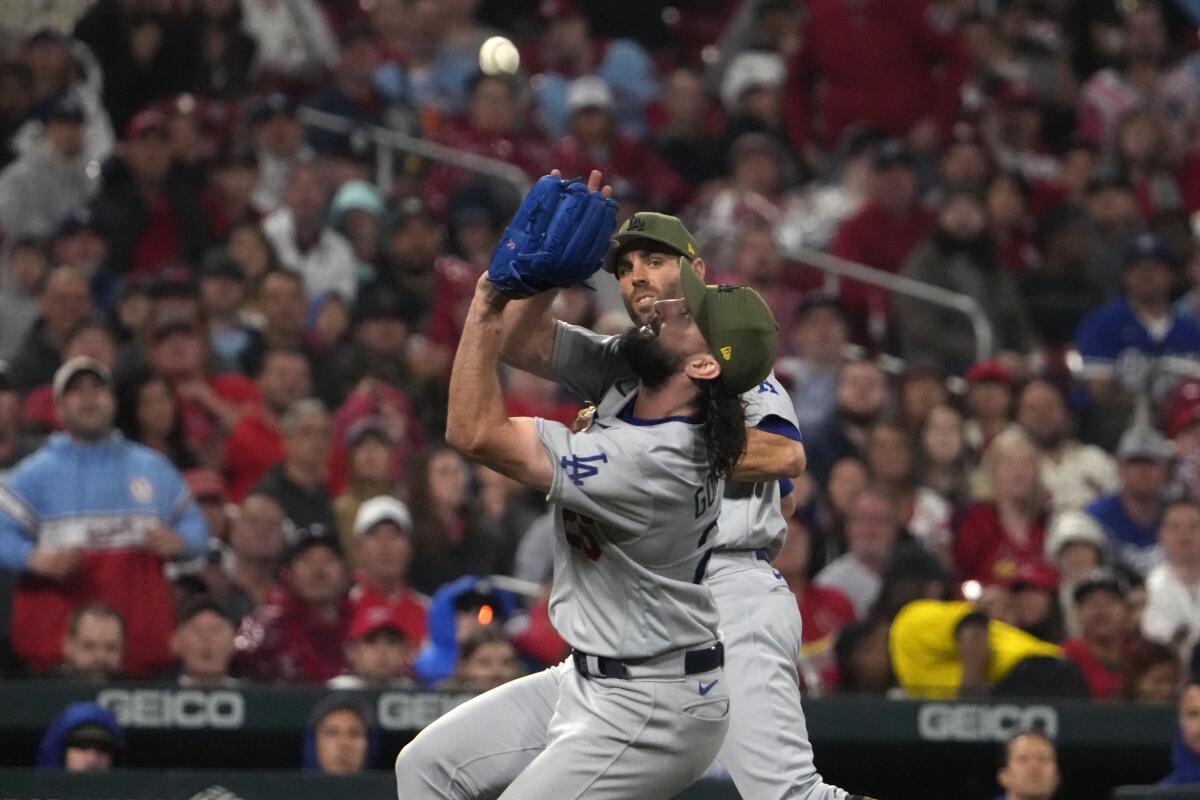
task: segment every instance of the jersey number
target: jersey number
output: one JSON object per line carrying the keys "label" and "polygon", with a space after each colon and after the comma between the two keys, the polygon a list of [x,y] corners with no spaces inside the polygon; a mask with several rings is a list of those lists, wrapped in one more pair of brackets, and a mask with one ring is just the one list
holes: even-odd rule
{"label": "jersey number", "polygon": [[566,542],[573,548],[580,550],[589,560],[596,561],[601,557],[601,548],[597,539],[594,520],[586,516],[564,508],[562,514]]}

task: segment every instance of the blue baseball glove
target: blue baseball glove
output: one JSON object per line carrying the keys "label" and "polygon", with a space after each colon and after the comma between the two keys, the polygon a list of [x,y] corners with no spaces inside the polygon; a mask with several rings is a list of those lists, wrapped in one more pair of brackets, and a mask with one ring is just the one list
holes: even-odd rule
{"label": "blue baseball glove", "polygon": [[600,267],[615,228],[617,203],[598,191],[590,193],[582,182],[563,180],[550,175],[540,178],[526,195],[495,249],[488,268],[489,279],[500,292],[511,298],[523,298],[554,288],[575,285],[587,279]]}

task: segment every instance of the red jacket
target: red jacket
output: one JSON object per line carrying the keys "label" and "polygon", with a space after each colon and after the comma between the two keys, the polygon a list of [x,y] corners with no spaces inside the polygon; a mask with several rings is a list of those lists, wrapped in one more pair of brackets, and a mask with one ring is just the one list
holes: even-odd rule
{"label": "red jacket", "polygon": [[996,505],[990,502],[980,502],[967,507],[957,527],[954,546],[954,561],[962,580],[976,580],[985,584],[1002,583],[1012,576],[1019,564],[1042,559],[1045,530],[1041,520],[1035,521],[1028,531],[1027,542],[1021,546],[1010,540],[1001,526]]}
{"label": "red jacket", "polygon": [[285,583],[273,591],[258,612],[244,621],[238,636],[243,674],[251,680],[270,681],[280,680],[313,683],[323,683],[343,672],[346,667],[343,648],[348,632],[350,617],[350,601],[344,598],[339,601],[338,617],[332,624],[320,621],[309,608]]}
{"label": "red jacket", "polygon": [[895,136],[905,136],[916,121],[930,115],[941,125],[944,136],[948,133],[959,105],[960,88],[970,68],[970,59],[958,33],[929,8],[929,0],[814,0],[809,6],[809,16],[802,33],[802,42],[791,62],[785,92],[785,112],[789,135],[798,150],[814,139],[826,147],[835,147],[845,127],[855,122],[867,122]]}
{"label": "red jacket", "polygon": [[261,478],[274,466],[284,460],[285,453],[282,433],[259,410],[245,415],[233,428],[226,442],[224,452],[225,475],[228,495],[231,501],[240,504]]}
{"label": "red jacket", "polygon": [[350,601],[355,616],[364,608],[377,607],[390,607],[402,628],[402,633],[412,643],[419,645],[426,636],[427,599],[408,589],[392,596],[385,595],[359,579],[350,592]]}
{"label": "red jacket", "polygon": [[[866,205],[839,225],[830,249],[836,256],[890,272],[897,272],[911,251],[924,239],[934,220],[934,213],[919,203],[898,217],[875,201],[869,201]],[[840,294],[845,304],[858,311],[865,311],[871,307],[873,294],[882,308],[890,307],[890,293],[856,281],[846,280],[840,283]]]}
{"label": "red jacket", "polygon": [[1102,662],[1091,653],[1082,637],[1074,637],[1062,643],[1064,654],[1078,666],[1087,682],[1093,699],[1102,700],[1117,700],[1121,694],[1123,674],[1119,666],[1115,670]]}

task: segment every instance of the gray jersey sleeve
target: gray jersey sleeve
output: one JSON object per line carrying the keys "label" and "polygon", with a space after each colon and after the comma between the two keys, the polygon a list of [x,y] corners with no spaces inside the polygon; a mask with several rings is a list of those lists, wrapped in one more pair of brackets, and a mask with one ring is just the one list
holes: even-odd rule
{"label": "gray jersey sleeve", "polygon": [[622,366],[617,353],[617,337],[603,336],[584,328],[559,321],[556,325],[551,361],[551,365],[559,382],[583,400],[597,403],[615,379]]}
{"label": "gray jersey sleeve", "polygon": [[758,386],[743,394],[742,397],[746,404],[746,427],[755,427],[768,416],[775,416],[787,421],[799,431],[799,423],[792,400],[773,373]]}
{"label": "gray jersey sleeve", "polygon": [[538,418],[536,424],[539,437],[551,460],[553,476],[547,500],[602,522],[610,529],[628,531],[632,538],[644,531],[653,519],[654,493],[642,473],[637,452],[632,452],[619,441],[621,433],[619,429],[591,431],[575,434],[560,423]]}

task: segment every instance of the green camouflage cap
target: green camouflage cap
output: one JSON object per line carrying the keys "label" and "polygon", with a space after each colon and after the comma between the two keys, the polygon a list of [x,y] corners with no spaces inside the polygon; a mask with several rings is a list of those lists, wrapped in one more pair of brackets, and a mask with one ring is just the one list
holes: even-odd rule
{"label": "green camouflage cap", "polygon": [[615,235],[616,247],[610,250],[604,261],[603,268],[610,272],[614,272],[618,255],[625,246],[637,240],[647,240],[664,245],[671,251],[692,260],[698,256],[698,246],[694,237],[677,217],[654,212],[638,212],[629,218],[619,229]]}
{"label": "green camouflage cap", "polygon": [[758,385],[768,377],[774,364],[778,333],[778,327],[771,311],[760,295],[751,288],[731,285],[709,286],[691,269],[683,267],[680,271],[682,289],[689,311],[721,367],[720,378],[727,388],[739,395]]}

